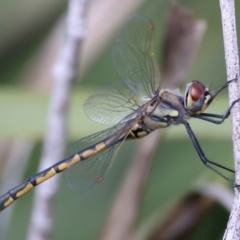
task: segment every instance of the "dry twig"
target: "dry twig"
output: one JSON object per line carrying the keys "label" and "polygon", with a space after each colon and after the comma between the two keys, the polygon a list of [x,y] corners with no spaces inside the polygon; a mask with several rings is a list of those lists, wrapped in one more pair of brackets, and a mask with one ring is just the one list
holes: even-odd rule
{"label": "dry twig", "polygon": [[[238,50],[237,39],[236,26],[235,13],[234,0],[220,0],[221,13],[222,17],[222,21],[224,44],[225,55],[227,74],[227,79],[228,81],[237,77],[239,77],[239,63]],[[231,112],[232,120],[232,134],[236,175],[235,180],[237,184],[240,184],[240,126],[240,114],[239,116],[240,108],[240,104],[236,104]],[[236,188],[235,191],[234,201],[227,228],[224,235],[223,239],[228,240],[236,239],[240,239],[240,193],[238,188]],[[240,98],[240,81],[230,84],[229,89],[229,93],[230,103],[239,98]]]}

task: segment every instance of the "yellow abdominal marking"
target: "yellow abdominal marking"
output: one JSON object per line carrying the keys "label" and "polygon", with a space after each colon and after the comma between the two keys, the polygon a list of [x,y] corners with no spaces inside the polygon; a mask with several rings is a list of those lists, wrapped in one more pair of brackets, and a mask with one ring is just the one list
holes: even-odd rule
{"label": "yellow abdominal marking", "polygon": [[29,183],[23,188],[25,189],[21,189],[23,190],[17,192],[16,195],[18,197],[22,196],[23,195],[27,192],[34,187],[31,183]]}
{"label": "yellow abdominal marking", "polygon": [[56,172],[54,168],[51,168],[47,173],[45,176],[39,177],[36,179],[36,183],[39,184],[55,175],[56,175]]}
{"label": "yellow abdominal marking", "polygon": [[58,169],[59,171],[63,171],[67,169],[69,166],[69,164],[65,162],[66,163],[60,163],[62,164],[58,165]]}
{"label": "yellow abdominal marking", "polygon": [[103,142],[98,144],[94,147],[96,148],[91,150],[92,149],[90,149],[83,152],[82,155],[83,158],[86,159],[92,156],[105,149],[106,149],[106,146]]}
{"label": "yellow abdominal marking", "polygon": [[14,199],[11,197],[9,197],[7,201],[4,203],[4,207],[8,207],[10,204],[14,202]]}
{"label": "yellow abdominal marking", "polygon": [[[70,167],[80,162],[81,162],[81,160],[79,154],[75,154],[75,155],[71,160],[70,162],[65,165],[67,166],[65,167]],[[64,168],[65,166],[63,166],[61,167],[64,169],[66,168]]]}

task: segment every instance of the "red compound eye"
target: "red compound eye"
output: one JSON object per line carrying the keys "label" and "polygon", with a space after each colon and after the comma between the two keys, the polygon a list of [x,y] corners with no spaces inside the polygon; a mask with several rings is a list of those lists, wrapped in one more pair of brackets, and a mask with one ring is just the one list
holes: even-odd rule
{"label": "red compound eye", "polygon": [[193,101],[195,101],[195,102],[199,100],[200,98],[204,93],[205,87],[202,83],[198,82],[193,82],[189,88],[189,93]]}

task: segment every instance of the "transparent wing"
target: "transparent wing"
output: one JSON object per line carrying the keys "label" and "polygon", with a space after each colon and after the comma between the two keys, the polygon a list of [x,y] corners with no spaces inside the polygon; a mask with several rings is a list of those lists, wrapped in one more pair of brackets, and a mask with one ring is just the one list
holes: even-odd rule
{"label": "transparent wing", "polygon": [[67,180],[69,185],[74,191],[79,192],[83,192],[87,190],[91,187],[96,183],[102,181],[104,175],[110,167],[113,161],[117,151],[119,149],[121,142],[119,142],[119,138],[124,134],[128,133],[135,121],[128,123],[122,123],[115,126],[81,139],[72,145],[69,151],[69,156],[77,153],[82,150],[86,149],[102,141],[110,136],[115,136],[112,138],[112,142],[107,149],[92,157],[82,162],[71,167],[67,171]]}
{"label": "transparent wing", "polygon": [[[112,84],[99,88],[84,104],[83,108],[87,116],[96,122],[103,124],[116,124],[120,122],[124,118],[134,112],[142,105],[146,102],[141,99],[123,82],[117,82]],[[133,113],[129,119],[136,117]]]}
{"label": "transparent wing", "polygon": [[68,169],[67,177],[70,188],[77,192],[83,192],[87,190],[93,186],[98,182],[101,182],[103,179],[103,177],[111,165],[111,163],[113,159],[111,158],[116,155],[114,154],[118,148],[119,144],[119,143],[115,145],[98,154],[83,162],[73,167]]}
{"label": "transparent wing", "polygon": [[156,61],[154,57],[153,43],[154,33],[154,28],[153,24],[147,17],[140,15],[135,15],[131,17],[119,33],[115,41],[112,52],[112,57],[114,65],[117,71],[122,78],[126,83],[131,90],[138,96],[143,99],[151,97],[157,88],[159,84],[160,79],[160,75],[158,67]]}

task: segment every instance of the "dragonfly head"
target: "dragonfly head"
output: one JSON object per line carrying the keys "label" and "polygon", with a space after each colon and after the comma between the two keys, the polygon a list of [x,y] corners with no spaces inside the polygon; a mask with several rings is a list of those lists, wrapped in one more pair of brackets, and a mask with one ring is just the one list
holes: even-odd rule
{"label": "dragonfly head", "polygon": [[200,82],[195,80],[188,84],[187,83],[184,99],[184,106],[187,111],[191,114],[199,114],[205,111],[206,109],[209,105],[212,99],[212,96],[209,90],[205,85]]}

